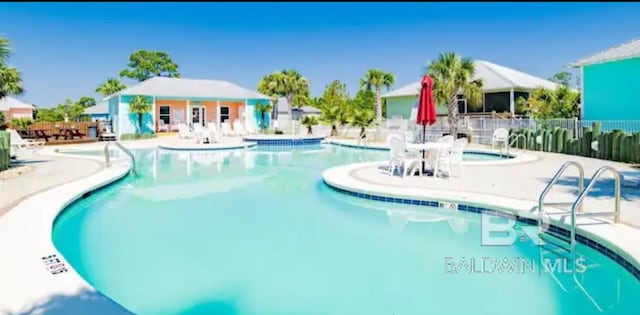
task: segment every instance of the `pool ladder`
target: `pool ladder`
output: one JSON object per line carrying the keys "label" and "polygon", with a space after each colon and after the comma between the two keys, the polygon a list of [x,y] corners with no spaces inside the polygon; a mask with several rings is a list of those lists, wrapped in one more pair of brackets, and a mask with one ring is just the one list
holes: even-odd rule
{"label": "pool ladder", "polygon": [[111,142],[107,142],[107,143],[104,148],[105,164],[106,162],[107,167],[110,166],[110,159],[109,148],[110,144],[113,144],[120,149],[126,154],[130,157],[132,165],[130,172],[135,175],[137,175],[136,164],[135,158],[132,152],[125,147],[119,142],[117,141],[113,141]]}
{"label": "pool ladder", "polygon": [[[569,250],[574,271],[576,270],[576,219],[579,217],[614,217],[614,223],[619,223],[620,219],[621,176],[616,169],[610,166],[604,166],[595,171],[588,185],[584,188],[584,170],[581,164],[575,161],[569,161],[563,164],[539,196],[538,203],[538,219],[539,233],[543,235],[544,231],[543,213],[545,213],[544,206],[571,206],[570,229],[570,240],[560,235],[552,234],[557,238],[570,244]],[[600,176],[607,171],[613,174],[614,178],[614,210],[601,212],[583,212],[583,203],[584,199],[595,185]],[[565,202],[545,203],[544,200],[550,190],[564,173],[571,166],[577,168],[579,173],[578,184],[578,194],[576,198],[573,202]],[[601,313],[605,311],[588,292],[577,277],[577,273],[573,271],[573,278],[576,285]],[[553,273],[549,273],[565,292],[569,292],[560,282]],[[618,299],[616,303],[608,307],[609,309],[619,303],[620,289],[619,278],[618,280]],[[585,276],[582,274],[583,280]]]}
{"label": "pool ladder", "polygon": [[508,138],[513,138],[509,143],[506,148],[507,154],[509,154],[509,150],[512,145],[514,145],[521,137],[523,140],[523,146],[522,150],[526,150],[528,146],[527,139],[524,134],[513,134]]}

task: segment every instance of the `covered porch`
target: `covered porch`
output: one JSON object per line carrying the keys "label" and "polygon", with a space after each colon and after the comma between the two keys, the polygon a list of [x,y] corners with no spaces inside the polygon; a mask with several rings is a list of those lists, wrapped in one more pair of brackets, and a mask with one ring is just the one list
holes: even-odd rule
{"label": "covered porch", "polygon": [[233,122],[238,119],[246,126],[253,125],[251,119],[246,119],[252,115],[248,111],[248,100],[225,100],[219,99],[215,100],[193,99],[179,100],[181,99],[156,98],[154,102],[155,113],[155,132],[162,132],[177,131],[180,124],[185,124],[189,127],[196,125],[207,126],[214,123],[219,129],[224,122],[229,123],[230,127],[233,128]]}

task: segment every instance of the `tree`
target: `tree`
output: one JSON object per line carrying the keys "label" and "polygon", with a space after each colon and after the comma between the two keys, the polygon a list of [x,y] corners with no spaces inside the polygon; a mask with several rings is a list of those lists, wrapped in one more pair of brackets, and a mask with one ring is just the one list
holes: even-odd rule
{"label": "tree", "polygon": [[292,109],[301,107],[310,103],[310,98],[309,83],[307,79],[295,70],[282,70],[264,76],[258,86],[258,91],[266,95],[273,97],[285,97],[289,105],[288,112],[289,118],[292,119]]}
{"label": "tree", "polygon": [[58,105],[55,109],[57,113],[57,118],[63,118],[55,121],[70,120],[75,121],[81,118],[82,115],[84,114],[85,108],[83,105],[78,102],[74,102],[70,99],[66,99],[64,103]]}
{"label": "tree", "polygon": [[126,88],[126,84],[125,86],[121,81],[116,78],[108,78],[108,79],[97,87],[95,91],[96,93],[100,93],[102,96],[106,97],[118,92]]}
{"label": "tree", "polygon": [[313,116],[304,116],[301,121],[301,124],[307,127],[307,132],[310,136],[312,133],[312,126],[313,126],[318,124],[318,120],[317,117]]}
{"label": "tree", "polygon": [[10,56],[12,51],[11,49],[9,40],[2,37],[0,37],[0,100],[8,95],[19,95],[25,92],[22,83],[21,73],[15,68],[9,67],[7,61]]}
{"label": "tree", "polygon": [[96,105],[96,101],[94,98],[90,97],[83,96],[75,103],[82,107],[86,109],[86,108],[91,107]]}
{"label": "tree", "polygon": [[482,105],[482,80],[472,80],[475,73],[475,68],[471,59],[461,57],[452,52],[441,53],[438,59],[430,62],[427,72],[434,80],[433,93],[437,104],[446,104],[448,108],[448,119],[451,136],[457,137],[458,117],[458,95],[462,93],[467,101],[467,105],[473,108]]}
{"label": "tree", "polygon": [[390,72],[386,72],[382,70],[376,69],[369,69],[361,80],[361,86],[368,90],[375,89],[376,97],[376,120],[379,124],[382,120],[382,100],[381,95],[383,87],[384,88],[388,89],[394,84],[395,78]]}
{"label": "tree", "polygon": [[527,113],[536,119],[572,118],[579,116],[579,100],[580,94],[569,87],[565,85],[562,85],[554,90],[550,90],[542,88],[534,90],[527,99],[520,97],[518,100],[519,105],[523,107]]}
{"label": "tree", "polygon": [[138,118],[138,133],[142,135],[143,119],[143,115],[148,112],[150,112],[152,108],[151,104],[145,96],[138,95],[134,96],[129,105],[129,113],[137,114]]}
{"label": "tree", "polygon": [[270,103],[266,102],[258,102],[255,106],[255,110],[259,112],[260,114],[260,128],[263,132],[267,127],[265,119],[265,115],[271,111],[273,106]]}
{"label": "tree", "polygon": [[331,136],[337,136],[337,124],[343,125],[347,122],[346,116],[349,99],[349,96],[345,85],[339,81],[335,80],[325,87],[322,97],[315,100],[315,102],[321,112],[320,120],[325,123],[331,125]]}
{"label": "tree", "polygon": [[355,127],[361,127],[359,138],[362,139],[366,137],[366,128],[372,125],[376,118],[376,114],[374,111],[366,109],[353,109],[350,114],[348,120],[351,125]]}
{"label": "tree", "polygon": [[573,76],[570,72],[563,71],[553,75],[549,80],[555,82],[564,86],[569,86],[573,80]]}
{"label": "tree", "polygon": [[120,76],[137,80],[139,83],[155,76],[174,77],[180,77],[178,70],[178,65],[174,62],[172,60],[166,52],[154,51],[136,50],[129,58],[128,68],[121,71]]}

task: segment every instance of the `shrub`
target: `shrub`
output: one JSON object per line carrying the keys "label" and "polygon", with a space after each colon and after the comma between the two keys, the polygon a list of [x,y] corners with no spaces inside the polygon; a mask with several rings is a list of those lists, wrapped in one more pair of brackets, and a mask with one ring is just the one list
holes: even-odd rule
{"label": "shrub", "polygon": [[273,133],[278,134],[283,134],[283,131],[279,129],[275,129],[275,132]]}
{"label": "shrub", "polygon": [[147,133],[139,134],[135,133],[132,133],[128,134],[124,134],[120,136],[120,140],[137,140],[155,138],[157,134],[153,133]]}

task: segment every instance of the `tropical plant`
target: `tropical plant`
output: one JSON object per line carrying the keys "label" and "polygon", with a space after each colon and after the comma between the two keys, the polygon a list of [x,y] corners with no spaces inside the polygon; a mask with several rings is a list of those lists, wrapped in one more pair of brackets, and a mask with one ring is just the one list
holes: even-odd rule
{"label": "tropical plant", "polygon": [[4,112],[0,111],[0,130],[4,130],[5,128],[5,117]]}
{"label": "tropical plant", "polygon": [[554,90],[550,90],[542,88],[534,90],[527,99],[520,97],[517,101],[517,105],[523,108],[525,112],[535,119],[573,118],[579,116],[579,106],[580,94],[566,85],[562,85]]}
{"label": "tropical plant", "polygon": [[258,102],[255,106],[255,110],[260,113],[260,127],[261,131],[263,131],[267,128],[266,121],[266,113],[272,112],[271,111],[273,107],[270,103],[266,102]]}
{"label": "tropical plant", "polygon": [[349,96],[345,85],[339,81],[335,80],[325,87],[325,89],[321,98],[316,98],[314,102],[316,106],[320,109],[321,113],[320,121],[327,124],[331,125],[331,136],[337,136],[337,125],[342,125],[347,123],[347,114],[349,103]]}
{"label": "tropical plant", "polygon": [[33,124],[33,120],[31,118],[25,117],[21,117],[19,118],[15,118],[10,121],[10,125],[14,128],[18,129],[23,130],[27,129],[29,126]]}
{"label": "tropical plant", "polygon": [[473,62],[470,58],[463,58],[452,52],[441,53],[438,59],[430,62],[427,72],[434,80],[433,93],[437,104],[446,104],[448,111],[448,118],[450,134],[456,137],[458,124],[458,95],[462,93],[467,101],[467,105],[472,108],[476,108],[482,104],[483,95],[482,88],[482,83],[481,79],[473,80],[475,69]]}
{"label": "tropical plant", "polygon": [[376,122],[380,123],[382,120],[382,99],[381,94],[383,88],[389,89],[394,84],[395,78],[392,73],[377,69],[369,69],[361,80],[360,83],[361,87],[371,91],[373,89],[375,89],[376,97]]}
{"label": "tropical plant", "polygon": [[376,115],[375,111],[370,110],[366,109],[353,109],[349,115],[348,121],[352,126],[361,128],[359,136],[361,138],[365,137],[366,128],[372,125],[375,119],[376,119]]}
{"label": "tropical plant", "polygon": [[137,80],[139,83],[155,76],[174,77],[180,77],[178,70],[178,66],[169,56],[167,52],[154,51],[138,50],[129,56],[129,62],[126,69],[125,69],[120,72],[120,76]]}
{"label": "tropical plant", "polygon": [[569,86],[573,80],[573,75],[570,73],[566,71],[562,71],[553,75],[549,80],[562,85],[565,86]]}
{"label": "tropical plant", "polygon": [[133,114],[137,114],[138,122],[138,134],[142,134],[143,129],[143,115],[151,111],[152,107],[151,103],[149,101],[145,96],[138,95],[133,97],[129,104],[129,112]]}
{"label": "tropical plant", "polygon": [[92,97],[88,97],[84,96],[82,97],[75,103],[82,107],[86,109],[86,108],[91,107],[96,105],[96,100]]}
{"label": "tropical plant", "polygon": [[11,49],[9,40],[2,37],[0,37],[0,100],[8,95],[19,95],[25,92],[22,83],[21,73],[15,68],[9,67],[7,61],[10,56],[12,51]]}
{"label": "tropical plant", "polygon": [[312,134],[312,126],[314,126],[318,124],[318,119],[317,117],[308,115],[309,116],[304,116],[301,121],[301,124],[307,127],[307,132],[309,135]]}
{"label": "tropical plant", "polygon": [[96,93],[100,93],[102,96],[106,97],[118,92],[126,88],[126,84],[125,86],[119,79],[115,78],[108,78],[108,79],[97,87],[95,91]]}
{"label": "tropical plant", "polygon": [[75,121],[80,119],[84,114],[85,108],[81,103],[75,102],[69,99],[65,99],[65,103],[58,105],[55,109],[60,117],[62,118],[61,120],[71,120]]}
{"label": "tropical plant", "polygon": [[285,97],[289,105],[288,112],[289,118],[293,119],[292,109],[301,107],[310,103],[310,98],[309,83],[307,79],[295,70],[282,70],[264,76],[258,86],[258,91],[266,95],[273,97]]}

